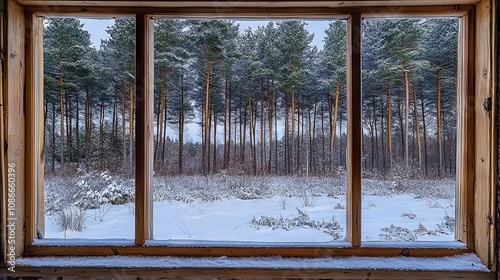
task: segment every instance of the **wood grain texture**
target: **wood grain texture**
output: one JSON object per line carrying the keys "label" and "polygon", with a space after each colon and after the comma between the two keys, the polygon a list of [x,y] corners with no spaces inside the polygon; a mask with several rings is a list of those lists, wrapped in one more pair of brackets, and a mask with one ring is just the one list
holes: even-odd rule
{"label": "wood grain texture", "polygon": [[465,253],[470,253],[471,251],[467,249],[455,248],[407,248],[403,247],[397,248],[364,247],[330,248],[308,247],[289,248],[279,247],[246,248],[236,247],[227,247],[223,246],[213,247],[173,246],[70,246],[44,246],[30,245],[26,251],[26,255],[39,257],[46,256],[111,256],[115,255],[168,256],[215,257],[221,256],[236,257],[253,257],[257,256],[262,257],[275,256],[313,258],[318,257],[359,256],[375,257],[380,256],[391,257],[405,255],[403,256],[421,257],[426,256],[431,257],[450,256]]}
{"label": "wood grain texture", "polygon": [[107,276],[118,278],[137,276],[144,277],[178,277],[185,278],[189,277],[212,278],[249,278],[304,279],[318,278],[331,279],[441,279],[494,279],[494,273],[485,272],[453,271],[424,271],[412,270],[408,271],[363,269],[356,270],[350,269],[287,269],[233,268],[181,268],[163,269],[141,268],[117,268],[113,269],[86,267],[71,268],[67,267],[17,267],[16,275],[31,276],[76,276],[80,277]]}
{"label": "wood grain texture", "polygon": [[[4,90],[4,79],[0,79],[0,146],[0,158],[5,159],[5,132],[6,133],[4,117],[4,111],[5,97],[6,93]],[[0,220],[1,226],[0,239],[3,245],[6,240],[6,231],[5,231],[7,224],[7,205],[4,203],[0,203],[1,207],[0,214],[2,218]],[[1,160],[0,162],[1,186],[0,186],[2,195],[7,194],[7,175],[6,160]],[[5,49],[4,31],[5,27],[5,13],[0,13],[0,34],[3,34],[0,37],[0,49]],[[0,266],[4,267],[7,265],[5,261],[7,258],[6,254],[7,254],[6,250],[2,250],[0,253],[3,261],[0,264]],[[4,67],[0,67],[0,77],[4,77]]]}
{"label": "wood grain texture", "polygon": [[263,0],[241,1],[234,0],[232,1],[214,1],[210,0],[186,1],[173,0],[167,1],[162,0],[152,1],[120,1],[114,0],[98,1],[72,1],[64,0],[60,1],[54,0],[50,1],[34,0],[20,0],[21,5],[32,6],[92,6],[96,7],[105,6],[155,7],[215,7],[219,8],[234,7],[326,7],[353,7],[386,6],[395,9],[406,6],[426,5],[430,6],[445,5],[453,5],[474,4],[480,0],[443,0],[439,1],[431,0],[408,0],[392,1],[370,0],[346,1],[333,1],[323,0],[303,1],[297,0],[275,1]]}
{"label": "wood grain texture", "polygon": [[144,14],[137,14],[136,19],[136,122],[136,155],[135,170],[136,190],[135,199],[136,203],[135,208],[135,240],[136,244],[141,245],[147,240],[152,238],[152,194],[153,184],[152,180],[153,174],[153,140],[153,114],[154,110],[153,103],[153,79],[154,75],[152,54],[154,54],[153,47],[153,26],[152,22],[148,16]]}
{"label": "wood grain texture", "polygon": [[491,1],[491,20],[490,18],[491,26],[491,71],[492,73],[490,82],[491,84],[491,101],[492,107],[490,114],[492,120],[490,125],[491,129],[490,150],[491,155],[490,170],[490,177],[492,190],[489,203],[491,207],[492,219],[490,242],[490,246],[492,247],[491,254],[491,264],[490,268],[494,271],[496,271],[499,254],[496,250],[499,248],[497,242],[500,242],[500,240],[496,239],[497,235],[494,223],[496,219],[497,209],[500,205],[500,201],[497,201],[496,192],[496,182],[498,174],[497,164],[498,156],[497,144],[498,142],[498,133],[496,123],[500,120],[494,117],[497,116],[496,110],[499,109],[495,106],[498,95],[497,90],[497,73],[498,69],[495,61],[497,61],[498,25],[496,24],[498,15],[497,12],[498,1]]}
{"label": "wood grain texture", "polygon": [[348,139],[347,152],[348,163],[347,170],[347,239],[354,246],[361,246],[361,207],[362,151],[362,105],[361,82],[361,26],[362,20],[360,14],[351,14],[347,24],[347,89],[348,125],[347,135]]}
{"label": "wood grain texture", "polygon": [[44,93],[43,89],[44,84],[43,51],[43,17],[36,17],[35,26],[35,51],[35,62],[36,68],[35,83],[36,113],[38,122],[36,126],[38,130],[37,148],[35,152],[37,163],[38,163],[36,188],[37,190],[37,209],[36,218],[37,216],[36,225],[37,227],[44,235],[45,231],[44,196],[44,157],[43,159],[44,151],[44,132],[45,128],[43,123],[44,117],[44,107],[43,103]]}
{"label": "wood grain texture", "polygon": [[477,254],[489,268],[493,268],[495,249],[495,244],[492,244],[492,235],[494,235],[494,213],[495,205],[491,205],[494,193],[494,186],[492,172],[493,150],[492,135],[493,125],[491,112],[486,111],[483,106],[485,99],[492,96],[493,92],[493,70],[492,66],[493,62],[492,43],[492,19],[491,0],[483,0],[476,5],[476,26],[475,67],[476,71],[475,82],[475,167],[475,191],[474,198],[477,203],[474,204],[474,210],[475,250]]}
{"label": "wood grain texture", "polygon": [[[6,28],[7,32],[5,67],[6,71],[5,76],[4,109],[4,119],[5,123],[4,128],[6,147],[5,161],[7,170],[9,164],[16,166],[10,172],[6,171],[6,182],[9,177],[14,178],[16,204],[14,214],[9,216],[10,212],[6,213],[8,222],[15,222],[15,238],[16,242],[15,252],[17,256],[20,256],[24,250],[24,231],[23,227],[25,220],[25,210],[24,206],[25,192],[25,182],[24,178],[25,170],[25,136],[24,93],[25,71],[25,36],[19,36],[25,32],[25,24],[24,11],[23,7],[14,0],[7,0],[8,7]],[[5,232],[1,235],[6,238],[10,232]],[[8,201],[8,195],[4,196],[6,204]],[[8,221],[8,218],[17,219]]]}
{"label": "wood grain texture", "polygon": [[473,5],[463,4],[465,5],[439,6],[389,6],[349,7],[344,6],[328,8],[311,6],[307,7],[249,7],[231,6],[217,7],[212,5],[207,7],[199,6],[187,7],[183,6],[173,7],[150,7],[142,5],[135,7],[127,6],[125,2],[120,6],[28,6],[27,9],[38,15],[67,15],[89,17],[133,16],[137,13],[179,17],[202,17],[221,18],[234,17],[257,18],[346,18],[351,13],[360,13],[367,17],[394,17],[398,16],[413,17],[420,17],[461,16],[473,7]]}
{"label": "wood grain texture", "polygon": [[458,60],[457,117],[458,140],[457,162],[458,170],[462,170],[457,175],[457,190],[456,203],[457,207],[456,232],[456,239],[464,242],[470,249],[474,249],[474,166],[474,142],[475,138],[474,125],[474,107],[475,65],[474,61],[475,57],[474,46],[474,10],[471,10],[469,13],[460,19],[459,30],[459,39]]}

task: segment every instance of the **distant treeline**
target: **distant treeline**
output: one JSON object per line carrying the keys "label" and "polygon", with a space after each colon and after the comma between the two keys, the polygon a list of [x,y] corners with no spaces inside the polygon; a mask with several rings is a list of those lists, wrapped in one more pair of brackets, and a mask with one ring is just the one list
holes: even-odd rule
{"label": "distant treeline", "polygon": [[[227,20],[169,20],[155,20],[154,159],[156,174],[214,174],[222,171],[257,174],[337,176],[345,172],[347,139],[346,56],[346,21],[329,21],[322,51],[312,44],[313,36],[306,28],[307,22],[297,20],[275,22],[239,33],[238,22]],[[381,176],[407,171],[409,176],[447,176],[455,174],[456,154],[456,110],[458,23],[457,19],[364,20],[362,28],[363,168],[366,175]],[[62,172],[76,166],[119,172],[133,176],[134,155],[135,81],[135,23],[133,19],[117,19],[107,30],[110,38],[102,41],[99,50],[91,46],[90,35],[76,18],[51,18],[46,21],[44,37],[45,166],[48,172]],[[202,142],[191,143],[184,139],[187,123],[199,123]]]}

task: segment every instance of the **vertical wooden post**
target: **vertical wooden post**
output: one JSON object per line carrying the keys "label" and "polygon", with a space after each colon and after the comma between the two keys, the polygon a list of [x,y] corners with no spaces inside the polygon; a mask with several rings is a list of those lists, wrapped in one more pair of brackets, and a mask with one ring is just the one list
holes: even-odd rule
{"label": "vertical wooden post", "polygon": [[495,1],[487,0],[483,0],[476,4],[475,23],[475,74],[474,111],[474,124],[475,128],[474,137],[474,148],[475,152],[474,165],[474,199],[482,203],[474,203],[474,215],[475,243],[474,247],[475,251],[488,268],[494,268],[495,260],[495,238],[494,217],[495,213],[494,178],[494,158],[493,160],[495,146],[494,139],[494,130],[492,110],[487,108],[487,103],[495,96],[494,77],[493,73],[495,56],[494,45],[493,41],[495,30],[493,22]]}
{"label": "vertical wooden post", "polygon": [[361,84],[361,26],[362,20],[360,14],[351,14],[348,20],[347,29],[347,89],[348,123],[348,140],[347,153],[348,157],[347,174],[347,239],[353,246],[361,246],[361,168],[362,156],[361,152],[363,131],[362,133],[362,107]]}
{"label": "vertical wooden post", "polygon": [[26,229],[25,246],[31,244],[36,236],[36,190],[37,159],[35,155],[37,143],[36,114],[36,89],[35,78],[36,74],[35,57],[36,34],[35,27],[35,16],[29,12],[25,12],[26,36],[26,73],[25,96],[25,139],[26,143],[25,180],[25,198],[26,218],[25,225]]}
{"label": "vertical wooden post", "polygon": [[37,181],[37,211],[36,215],[37,219],[36,222],[37,230],[40,230],[43,235],[45,234],[44,211],[44,161],[43,157],[44,145],[44,129],[45,131],[44,122],[44,105],[43,101],[44,95],[43,87],[44,89],[43,44],[43,31],[44,33],[43,17],[37,17],[35,22],[36,26],[35,30],[36,34],[35,57],[36,72],[35,79],[35,96],[36,116],[38,123],[35,125],[38,130],[37,141],[36,158],[38,166]]}
{"label": "vertical wooden post", "polygon": [[[14,0],[7,0],[7,18],[6,25],[7,39],[5,51],[5,62],[4,85],[3,106],[4,120],[3,125],[5,140],[4,170],[5,174],[4,181],[2,185],[6,186],[7,191],[3,202],[7,207],[5,215],[2,219],[4,232],[2,234],[5,243],[13,233],[16,244],[14,250],[10,248],[4,248],[4,260],[11,259],[6,257],[9,253],[13,252],[16,257],[20,256],[24,250],[25,236],[24,226],[25,218],[25,209],[24,205],[25,201],[25,149],[26,145],[25,140],[24,88],[25,76],[25,20],[24,9],[19,3]],[[15,200],[12,205],[14,208],[10,207],[9,202],[9,193],[15,193]],[[15,224],[11,227],[6,227],[7,224]]]}
{"label": "vertical wooden post", "polygon": [[153,90],[153,54],[153,22],[150,17],[144,14],[137,14],[136,17],[136,120],[136,164],[135,168],[136,190],[136,208],[135,243],[142,246],[146,241],[152,237],[152,192],[153,184],[152,180],[153,174]]}
{"label": "vertical wooden post", "polygon": [[25,180],[26,232],[25,246],[28,246],[37,237],[37,228],[43,233],[44,227],[44,213],[43,209],[44,205],[43,184],[43,135],[44,129],[43,116],[43,18],[34,16],[33,13],[25,12],[26,36],[26,72],[25,95],[25,108],[26,124],[25,128],[26,144]]}
{"label": "vertical wooden post", "polygon": [[456,210],[456,239],[465,243],[470,249],[474,250],[474,225],[473,221],[474,199],[474,84],[475,74],[474,51],[474,11],[472,10],[462,17],[459,22],[458,70],[457,97],[457,128],[458,132],[457,155],[457,181]]}

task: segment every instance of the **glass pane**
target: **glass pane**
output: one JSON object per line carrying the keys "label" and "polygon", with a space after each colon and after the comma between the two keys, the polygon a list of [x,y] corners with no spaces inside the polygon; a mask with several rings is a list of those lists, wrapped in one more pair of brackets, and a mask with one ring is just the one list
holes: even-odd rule
{"label": "glass pane", "polygon": [[241,21],[219,20],[180,20],[163,19],[155,21],[155,117],[154,238],[158,240],[195,240],[281,242],[325,242],[345,239],[346,149],[345,58],[345,36],[346,26],[344,21]]}
{"label": "glass pane", "polygon": [[362,240],[367,241],[453,241],[455,231],[456,153],[457,129],[456,122],[458,19],[371,19],[363,21],[362,43],[363,47],[363,159]]}
{"label": "glass pane", "polygon": [[135,19],[99,20],[68,18],[48,18],[45,23],[44,36],[44,84],[45,132],[44,154],[45,166],[44,198],[45,228],[42,233],[44,238],[84,238],[93,239],[116,238],[134,239],[134,136],[135,52]]}

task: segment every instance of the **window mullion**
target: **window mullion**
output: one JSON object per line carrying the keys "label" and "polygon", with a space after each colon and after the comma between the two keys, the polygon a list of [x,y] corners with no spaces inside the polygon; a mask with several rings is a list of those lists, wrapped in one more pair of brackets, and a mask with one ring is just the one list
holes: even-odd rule
{"label": "window mullion", "polygon": [[348,139],[347,156],[348,160],[347,173],[347,240],[354,246],[361,246],[361,166],[362,128],[361,120],[362,115],[361,76],[361,14],[351,14],[348,20],[347,27],[347,95],[348,117]]}
{"label": "window mullion", "polygon": [[136,157],[135,178],[136,182],[135,219],[135,240],[136,244],[141,245],[147,240],[151,238],[152,232],[152,195],[153,159],[152,155],[153,151],[153,80],[153,59],[152,55],[153,41],[153,25],[148,15],[142,14],[137,14],[136,18],[136,118]]}
{"label": "window mullion", "polygon": [[458,62],[457,107],[457,125],[458,131],[457,170],[463,171],[457,173],[457,177],[456,218],[456,239],[464,242],[469,248],[474,249],[474,227],[472,218],[474,207],[474,139],[475,135],[474,130],[474,81],[475,77],[474,64],[474,11],[472,10],[460,19],[459,30]]}

